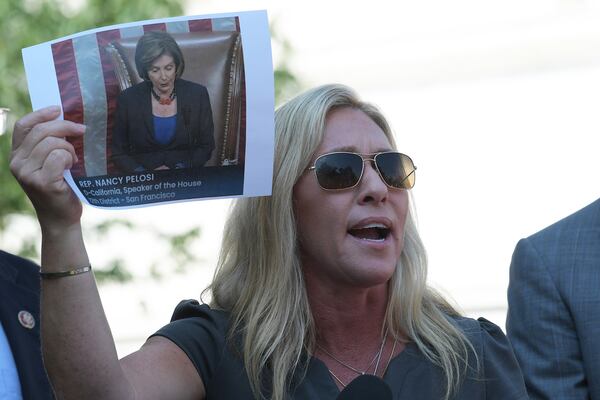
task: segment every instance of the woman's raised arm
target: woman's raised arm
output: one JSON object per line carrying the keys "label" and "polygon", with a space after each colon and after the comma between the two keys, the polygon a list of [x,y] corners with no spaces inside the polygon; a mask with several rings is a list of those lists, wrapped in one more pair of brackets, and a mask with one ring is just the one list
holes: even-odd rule
{"label": "woman's raised arm", "polygon": [[[152,338],[138,351],[119,361],[110,329],[103,310],[93,273],[83,273],[78,275],[42,280],[41,313],[42,346],[45,364],[58,399],[153,399],[168,398],[173,399],[204,398],[204,386],[194,367],[183,351],[165,338]],[[60,112],[59,107],[49,107],[27,115],[15,123],[10,168],[33,204],[42,230],[42,273],[61,272],[90,265],[83,239],[80,222],[83,207],[63,178],[63,171],[71,167],[77,160],[74,148],[65,138],[83,136],[85,126],[68,121],[56,120]]]}

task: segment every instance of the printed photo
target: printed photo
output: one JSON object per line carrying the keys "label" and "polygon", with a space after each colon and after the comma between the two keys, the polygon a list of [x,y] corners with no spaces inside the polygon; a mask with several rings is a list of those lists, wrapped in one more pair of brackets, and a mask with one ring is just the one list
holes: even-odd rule
{"label": "printed photo", "polygon": [[[265,105],[273,102],[272,77],[270,86],[248,96],[247,85],[248,74],[244,64],[245,58],[267,58],[258,63],[267,69],[253,72],[264,83],[267,74],[272,74],[269,44],[252,23],[242,32],[242,20],[253,12],[223,16],[179,18],[122,25],[76,35],[49,43],[57,90],[65,119],[87,125],[85,135],[81,138],[72,140],[79,160],[68,173],[85,201],[93,205],[109,207],[127,207],[158,202],[244,195],[245,177],[249,138],[256,134],[271,142],[270,157],[272,162],[272,123],[248,134],[247,121],[272,121],[272,110],[265,115],[248,115],[249,110],[266,110]],[[24,50],[25,64],[33,62],[35,47]],[[245,54],[245,41],[264,53]],[[33,102],[37,86],[29,84]],[[264,106],[248,107],[249,99]],[[252,181],[264,179],[256,176]]]}

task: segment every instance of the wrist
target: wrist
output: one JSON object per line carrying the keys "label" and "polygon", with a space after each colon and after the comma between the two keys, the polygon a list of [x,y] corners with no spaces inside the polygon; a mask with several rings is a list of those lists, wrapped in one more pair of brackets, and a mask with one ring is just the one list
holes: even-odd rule
{"label": "wrist", "polygon": [[82,237],[82,230],[80,221],[75,222],[70,224],[59,223],[53,222],[44,222],[40,221],[40,226],[43,240],[65,240],[65,238],[69,238]]}
{"label": "wrist", "polygon": [[85,248],[81,227],[79,223],[78,224],[58,226],[54,225],[50,226],[44,226],[42,229],[42,272],[61,272],[67,269],[89,265],[89,260]]}

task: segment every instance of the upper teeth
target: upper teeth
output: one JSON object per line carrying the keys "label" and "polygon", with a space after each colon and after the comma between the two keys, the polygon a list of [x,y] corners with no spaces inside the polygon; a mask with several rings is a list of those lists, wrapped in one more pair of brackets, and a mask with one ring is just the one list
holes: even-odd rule
{"label": "upper teeth", "polygon": [[361,227],[355,228],[358,229],[363,229],[374,228],[387,229],[387,226],[383,225],[385,224],[377,223],[373,223]]}

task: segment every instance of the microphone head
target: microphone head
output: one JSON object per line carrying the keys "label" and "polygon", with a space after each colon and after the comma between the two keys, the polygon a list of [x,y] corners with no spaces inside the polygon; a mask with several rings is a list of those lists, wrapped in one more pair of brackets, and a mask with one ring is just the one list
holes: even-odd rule
{"label": "microphone head", "polygon": [[350,382],[340,393],[337,398],[337,400],[362,400],[366,399],[373,400],[393,400],[391,388],[379,377],[372,375],[366,374],[359,376]]}

